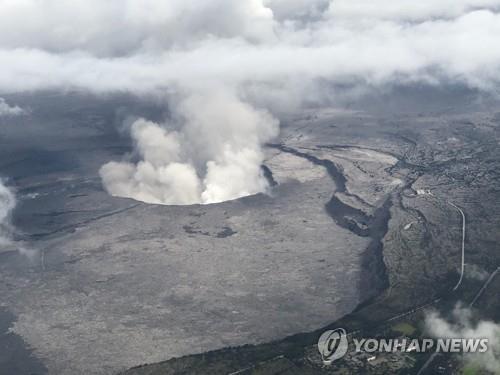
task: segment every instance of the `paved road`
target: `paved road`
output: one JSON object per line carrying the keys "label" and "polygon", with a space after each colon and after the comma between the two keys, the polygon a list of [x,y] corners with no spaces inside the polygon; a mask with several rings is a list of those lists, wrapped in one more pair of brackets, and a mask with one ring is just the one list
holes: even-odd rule
{"label": "paved road", "polygon": [[462,243],[461,266],[460,277],[456,285],[454,286],[453,291],[454,291],[461,285],[463,278],[464,274],[465,260],[465,232],[466,220],[465,215],[462,209],[457,206],[453,203],[449,201],[447,201],[447,203],[456,209],[461,213],[462,217]]}
{"label": "paved road", "polygon": [[[453,203],[447,200],[447,203],[459,211],[462,217],[462,235],[461,258],[461,266],[460,277],[457,283],[452,290],[455,291],[461,284],[464,276],[465,262],[465,233],[466,221],[465,214],[462,209]],[[385,323],[413,314],[418,311],[429,306],[430,305],[440,301],[438,298],[437,300],[419,307],[410,310],[401,314],[392,317],[383,322]],[[422,374],[433,361],[439,353],[433,353],[424,364],[421,368],[417,374],[418,375]],[[487,287],[489,283],[500,269],[500,266],[490,277],[483,287],[479,292],[475,299],[477,299],[485,288]],[[350,334],[355,334],[360,331],[357,331]],[[476,301],[474,300],[471,305]]]}
{"label": "paved road", "polygon": [[469,305],[471,307],[474,305],[477,300],[488,286],[493,279],[500,271],[500,267],[498,267],[490,276],[476,295]]}
{"label": "paved road", "polygon": [[[463,210],[448,200],[447,203],[459,211],[462,217],[462,238],[461,261],[461,266],[460,277],[456,285],[454,286],[453,291],[457,289],[461,284],[464,276],[465,262],[465,233],[466,219]],[[439,297],[438,299],[407,311],[396,315],[390,318],[385,320],[381,325],[386,324],[400,318],[405,317],[411,315],[436,303],[441,302]],[[492,274],[488,280],[481,289],[469,306],[472,306],[475,301],[482,293],[486,288],[490,282],[496,275],[500,270],[499,266]],[[422,374],[433,361],[439,353],[435,352],[428,359],[421,368],[417,374],[418,375]],[[355,335],[361,332],[361,330],[359,330],[348,333],[347,336]],[[407,224],[407,226],[413,223]]]}
{"label": "paved road", "polygon": [[[465,262],[465,234],[466,220],[465,215],[462,209],[453,203],[449,201],[446,202],[459,211],[462,217],[462,237],[461,260],[461,266],[460,277],[457,283],[452,290],[454,291],[458,289],[462,282],[464,274]],[[421,368],[417,374],[417,375],[421,375],[434,360],[438,354],[436,351],[428,359]]]}
{"label": "paved road", "polygon": [[[484,291],[489,285],[491,282],[500,271],[500,267],[498,267],[490,276],[475,296],[469,305],[469,307],[472,307],[480,296],[481,296]],[[434,360],[439,354],[440,353],[434,352],[428,359],[421,368],[417,374],[417,375],[421,375]]]}

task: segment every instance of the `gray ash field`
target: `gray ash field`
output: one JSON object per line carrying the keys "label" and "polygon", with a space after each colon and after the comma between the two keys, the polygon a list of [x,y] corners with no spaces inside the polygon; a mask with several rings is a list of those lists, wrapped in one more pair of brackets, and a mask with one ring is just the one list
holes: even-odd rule
{"label": "gray ash field", "polygon": [[[129,139],[117,130],[126,113],[156,119],[165,115],[161,105],[147,104],[126,96],[94,97],[81,94],[40,93],[5,96],[10,102],[29,109],[28,115],[0,120],[0,174],[8,176],[20,202],[13,216],[17,240],[25,244],[29,257],[9,249],[0,254],[0,345],[12,348],[0,357],[0,373],[113,374],[144,364],[184,357],[127,371],[131,374],[224,373],[246,369],[247,373],[308,373],[344,371],[342,367],[324,369],[312,347],[322,328],[337,322],[353,330],[361,327],[371,329],[399,313],[449,294],[458,279],[461,265],[461,216],[449,203],[462,207],[467,216],[466,265],[462,288],[447,303],[472,297],[481,285],[475,275],[490,275],[500,264],[500,179],[500,113],[495,105],[453,103],[439,112],[430,106],[396,113],[376,102],[356,110],[320,109],[284,118],[279,138],[266,146],[265,170],[274,187],[267,193],[216,204],[183,206],[153,205],[107,195],[96,172],[101,165],[132,149]],[[498,280],[493,281],[481,298],[485,316],[498,320]],[[414,371],[421,362],[399,359],[397,370]],[[388,371],[383,362],[372,373]],[[283,340],[301,332],[313,332]]]}

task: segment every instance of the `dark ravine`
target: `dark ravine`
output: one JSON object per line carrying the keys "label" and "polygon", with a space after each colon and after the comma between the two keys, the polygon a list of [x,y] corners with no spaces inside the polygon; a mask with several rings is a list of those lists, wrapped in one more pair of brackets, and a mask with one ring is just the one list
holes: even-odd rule
{"label": "dark ravine", "polygon": [[87,219],[77,223],[62,226],[47,232],[29,234],[29,239],[37,240],[43,238],[48,237],[61,232],[66,232],[71,233],[75,231],[79,227],[104,218],[122,213],[132,209],[141,205],[143,203],[136,203],[127,207],[115,210],[91,217]]}
{"label": "dark ravine", "polygon": [[326,169],[329,175],[334,182],[336,187],[329,202],[325,204],[326,211],[336,224],[358,236],[371,238],[369,243],[363,254],[362,267],[366,277],[361,278],[358,286],[362,300],[373,298],[388,287],[389,281],[383,257],[383,239],[387,233],[390,217],[390,209],[392,205],[392,196],[387,196],[383,203],[370,215],[359,209],[346,204],[335,195],[339,192],[363,202],[361,198],[349,192],[346,185],[347,181],[340,167],[330,160],[322,159],[281,144],[273,144],[269,146],[305,159]]}
{"label": "dark ravine", "polygon": [[[362,267],[364,270],[368,270],[369,278],[361,278],[359,288],[362,299],[370,298],[386,289],[389,285],[389,281],[385,264],[383,258],[383,240],[389,229],[389,221],[391,217],[390,210],[392,206],[392,198],[389,196],[380,207],[376,210],[371,218],[369,228],[371,240],[364,253]],[[375,293],[369,291],[375,284]]]}
{"label": "dark ravine", "polygon": [[309,154],[297,150],[281,144],[273,144],[269,146],[305,159],[316,165],[324,167],[335,184],[336,187],[331,199],[325,206],[327,212],[337,225],[359,236],[367,237],[371,234],[368,225],[370,218],[363,211],[348,205],[340,200],[334,193],[344,193],[345,195],[354,197],[361,202],[362,199],[348,191],[346,185],[347,181],[340,168],[331,161],[325,159],[321,159]]}
{"label": "dark ravine", "polygon": [[269,185],[269,186],[273,187],[279,184],[274,180],[274,178],[271,170],[266,165],[262,164],[261,166],[261,170]]}
{"label": "dark ravine", "polygon": [[33,356],[32,352],[27,346],[21,337],[9,331],[15,320],[15,316],[8,311],[0,307],[0,375],[27,374],[38,375],[47,374],[48,370],[37,358]]}
{"label": "dark ravine", "polygon": [[336,185],[336,192],[346,192],[346,184],[347,180],[340,170],[334,163],[329,160],[321,159],[307,153],[297,150],[285,145],[281,144],[268,144],[269,147],[275,148],[283,152],[292,154],[299,157],[306,159],[314,164],[319,165],[325,168]]}
{"label": "dark ravine", "polygon": [[[280,151],[292,154],[305,159],[316,165],[324,167],[336,186],[335,193],[341,193],[354,199],[366,206],[372,206],[354,193],[349,192],[346,186],[347,180],[342,172],[342,168],[331,161],[326,159],[321,159],[307,153],[299,151],[290,147],[280,144],[270,144],[267,146],[279,149]],[[361,236],[367,236],[369,235],[368,231],[364,231],[366,224],[368,220],[367,216],[363,211],[346,204],[339,199],[334,194],[328,204],[336,209],[335,217],[332,217],[336,222],[340,226],[351,231],[352,221],[343,217],[346,216],[350,216],[359,220],[357,224],[362,224],[359,228],[354,230],[359,233],[353,232],[354,233]],[[324,148],[327,146],[320,146]]]}

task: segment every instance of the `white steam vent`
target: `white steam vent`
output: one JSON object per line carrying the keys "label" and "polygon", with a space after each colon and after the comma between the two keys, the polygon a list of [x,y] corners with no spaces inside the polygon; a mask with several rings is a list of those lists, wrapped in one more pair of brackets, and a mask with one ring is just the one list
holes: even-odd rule
{"label": "white steam vent", "polygon": [[106,189],[111,195],[130,198],[149,203],[173,205],[204,204],[220,202],[266,191],[268,184],[261,170],[263,159],[262,145],[277,135],[279,127],[278,121],[265,111],[258,110],[243,102],[230,92],[220,90],[215,92],[191,95],[181,101],[174,109],[174,118],[179,118],[182,123],[180,131],[169,131],[167,124],[159,124],[141,119],[132,124],[131,131],[136,153],[142,159],[136,163],[125,161],[108,163],[101,167],[100,174]]}
{"label": "white steam vent", "polygon": [[2,179],[0,179],[0,251],[3,247],[11,244],[10,233],[10,216],[16,204],[15,196],[14,196],[13,192],[4,185]]}

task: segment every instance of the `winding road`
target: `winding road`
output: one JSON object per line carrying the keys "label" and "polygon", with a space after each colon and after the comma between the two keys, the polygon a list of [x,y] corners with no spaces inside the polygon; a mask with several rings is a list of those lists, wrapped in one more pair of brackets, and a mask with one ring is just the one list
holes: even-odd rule
{"label": "winding road", "polygon": [[466,219],[463,210],[453,203],[449,201],[447,201],[447,203],[456,209],[461,213],[462,219],[462,238],[461,259],[461,266],[460,277],[456,285],[454,286],[453,291],[457,290],[460,285],[461,285],[463,278],[464,274],[465,262],[465,233]]}
{"label": "winding road", "polygon": [[[457,284],[453,287],[452,291],[457,290],[461,284],[463,280],[465,267],[465,247],[466,219],[465,214],[462,209],[450,201],[445,201],[452,207],[459,211],[462,217],[462,231],[461,254],[461,263],[460,276]],[[416,375],[422,375],[428,367],[434,360],[438,354],[437,352],[432,354],[420,369]],[[492,276],[491,279],[496,275],[496,271]],[[398,319],[398,316],[394,317]],[[488,282],[485,286],[487,287]]]}

